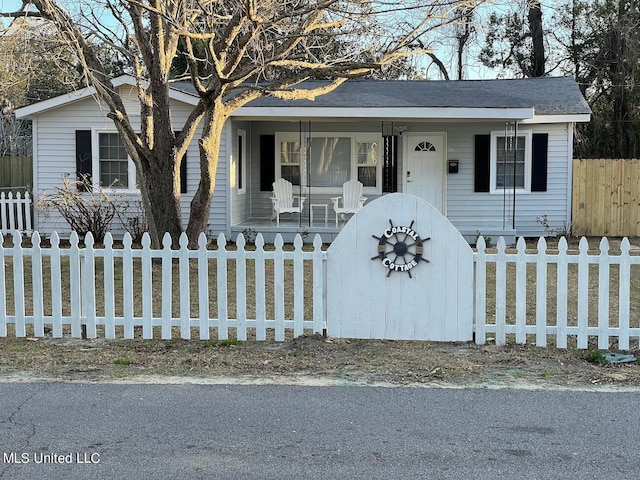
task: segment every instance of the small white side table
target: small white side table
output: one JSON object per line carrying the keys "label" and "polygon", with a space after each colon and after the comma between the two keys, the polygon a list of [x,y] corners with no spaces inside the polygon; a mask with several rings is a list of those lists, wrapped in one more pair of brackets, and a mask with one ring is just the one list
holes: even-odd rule
{"label": "small white side table", "polygon": [[324,210],[324,223],[326,226],[328,219],[328,204],[310,204],[310,220],[311,224],[313,224],[314,212],[314,208],[318,208],[319,209],[323,208]]}

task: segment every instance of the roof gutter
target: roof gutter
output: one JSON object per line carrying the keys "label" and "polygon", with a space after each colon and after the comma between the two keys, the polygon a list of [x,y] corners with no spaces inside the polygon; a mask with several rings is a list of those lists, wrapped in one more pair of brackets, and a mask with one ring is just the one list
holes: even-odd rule
{"label": "roof gutter", "polygon": [[526,120],[534,118],[534,108],[509,108],[435,107],[317,107],[310,106],[306,107],[282,105],[278,106],[258,107],[242,107],[235,112],[233,117],[239,119],[249,119],[254,120],[279,118],[291,120],[313,117],[318,118],[360,118],[365,119],[378,118],[385,118],[403,120],[425,120],[434,119],[457,120]]}

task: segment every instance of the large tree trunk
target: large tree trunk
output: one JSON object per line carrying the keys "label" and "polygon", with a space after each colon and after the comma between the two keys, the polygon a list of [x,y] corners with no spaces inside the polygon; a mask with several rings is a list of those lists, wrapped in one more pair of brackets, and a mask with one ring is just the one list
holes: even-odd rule
{"label": "large tree trunk", "polygon": [[179,171],[176,167],[175,158],[169,158],[161,159],[145,162],[148,166],[142,168],[139,184],[142,196],[143,206],[145,210],[152,244],[156,249],[161,247],[164,234],[168,232],[171,236],[173,248],[178,248],[179,237],[182,232],[182,218],[180,204],[179,181],[179,174],[171,174],[170,170]]}
{"label": "large tree trunk", "polygon": [[200,233],[207,232],[215,183],[222,135],[227,116],[220,100],[213,109],[209,109],[205,116],[202,136],[199,141],[200,161],[200,182],[197,190],[191,202],[189,223],[186,232],[189,240],[189,244],[193,247],[197,246],[198,238]]}

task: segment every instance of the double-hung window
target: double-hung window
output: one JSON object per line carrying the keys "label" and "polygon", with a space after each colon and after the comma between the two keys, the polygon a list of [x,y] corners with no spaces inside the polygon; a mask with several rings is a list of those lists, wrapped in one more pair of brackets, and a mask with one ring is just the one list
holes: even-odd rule
{"label": "double-hung window", "polygon": [[276,176],[284,178],[293,184],[323,189],[328,192],[337,191],[350,179],[358,179],[368,190],[378,192],[381,184],[380,150],[381,138],[378,134],[334,133],[318,133],[309,138],[306,153],[302,148],[298,133],[276,133]]}
{"label": "double-hung window", "polygon": [[378,187],[378,176],[380,152],[380,140],[375,138],[356,138],[356,157],[357,179],[362,183],[364,187]]}
{"label": "double-hung window", "polygon": [[290,138],[280,139],[278,143],[279,151],[277,152],[280,168],[280,176],[295,185],[300,185],[301,168],[300,161],[301,157],[300,146],[300,142]]}
{"label": "double-hung window", "polygon": [[492,132],[491,137],[491,190],[495,192],[501,192],[505,190],[514,190],[522,192],[529,192],[531,187],[531,132],[519,132],[517,136],[505,136],[503,132]]}
{"label": "double-hung window", "polygon": [[123,142],[119,134],[114,132],[97,132],[97,158],[94,157],[94,172],[98,172],[99,185],[104,188],[126,189],[131,190],[135,188],[135,169],[132,161],[128,156]]}

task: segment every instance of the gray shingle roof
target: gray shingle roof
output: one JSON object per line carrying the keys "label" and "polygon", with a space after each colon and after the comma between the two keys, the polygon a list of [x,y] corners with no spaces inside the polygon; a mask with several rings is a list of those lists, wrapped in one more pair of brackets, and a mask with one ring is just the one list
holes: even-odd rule
{"label": "gray shingle roof", "polygon": [[[299,100],[286,101],[275,98],[260,98],[247,105],[253,107],[334,107],[355,108],[386,107],[395,108],[412,107],[435,108],[442,107],[475,108],[527,108],[534,107],[536,115],[556,115],[587,114],[592,112],[572,77],[546,77],[540,78],[493,80],[435,81],[417,81],[351,80],[346,82],[329,94],[317,97],[315,101]],[[174,84],[177,89],[194,92],[189,84]],[[304,88],[311,88],[324,82],[304,82]]]}

